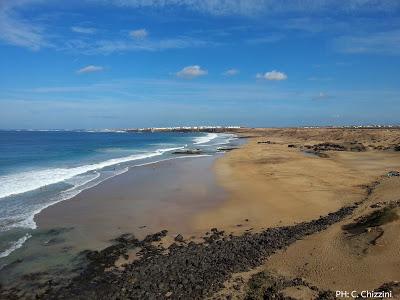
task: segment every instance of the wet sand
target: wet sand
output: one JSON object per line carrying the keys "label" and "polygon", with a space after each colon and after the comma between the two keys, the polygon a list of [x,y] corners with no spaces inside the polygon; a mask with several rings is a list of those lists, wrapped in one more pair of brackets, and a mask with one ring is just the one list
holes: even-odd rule
{"label": "wet sand", "polygon": [[66,236],[67,244],[79,250],[88,249],[101,249],[110,244],[110,240],[124,233],[134,233],[138,238],[142,238],[148,234],[167,229],[170,235],[174,237],[177,233],[190,234],[195,233],[190,226],[190,219],[199,212],[209,210],[223,200],[225,196],[223,189],[216,185],[212,167],[217,156],[212,157],[184,158],[165,161],[154,164],[132,168],[127,172],[105,181],[95,187],[84,191],[72,199],[54,205],[42,211],[35,219],[39,228],[43,230],[62,227],[73,228]]}
{"label": "wet sand", "polygon": [[222,188],[216,184],[213,168],[215,162],[222,154],[212,156],[194,157],[183,157],[131,168],[125,173],[118,175],[82,192],[75,197],[46,208],[34,218],[38,228],[21,248],[11,254],[4,265],[0,266],[0,282],[5,286],[15,286],[30,295],[40,286],[49,280],[63,282],[81,270],[85,263],[81,252],[89,250],[100,250],[113,244],[115,239],[124,233],[134,234],[139,240],[150,234],[164,230],[169,230],[163,244],[171,244],[179,232],[187,237],[201,235],[190,224],[191,218],[200,212],[210,210],[226,198],[226,194]]}

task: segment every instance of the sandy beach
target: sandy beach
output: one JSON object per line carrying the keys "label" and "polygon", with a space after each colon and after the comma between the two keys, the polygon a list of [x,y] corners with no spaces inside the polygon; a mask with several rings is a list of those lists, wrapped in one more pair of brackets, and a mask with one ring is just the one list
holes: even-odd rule
{"label": "sandy beach", "polygon": [[223,190],[216,183],[212,168],[217,156],[191,158],[190,157],[174,159],[133,168],[127,172],[104,182],[95,187],[82,192],[78,196],[50,207],[42,212],[35,218],[40,229],[47,230],[55,227],[68,228],[74,228],[68,234],[68,244],[78,251],[89,249],[101,249],[110,245],[111,240],[124,233],[133,233],[139,238],[143,238],[147,235],[165,229],[170,231],[172,237],[179,233],[187,235],[195,234],[190,228],[190,221],[192,217],[202,211],[209,211],[225,198]]}
{"label": "sandy beach", "polygon": [[[386,151],[367,151],[363,152],[335,151],[326,152],[329,157],[325,159],[302,151],[300,147],[306,144],[311,145],[338,139],[336,135],[340,134],[340,130],[257,130],[243,131],[244,135],[250,134],[257,136],[249,139],[248,143],[238,150],[229,153],[217,161],[214,166],[218,182],[229,194],[228,199],[211,211],[200,213],[194,221],[194,226],[200,228],[211,226],[226,229],[230,228],[234,229],[246,219],[250,220],[249,225],[255,228],[262,228],[294,224],[300,222],[310,220],[358,201],[364,196],[363,186],[372,182],[392,170],[398,170],[400,166],[399,153]],[[396,131],[386,137],[386,133],[376,131],[375,135],[381,133],[384,144],[395,143],[399,138]],[[360,130],[357,135],[343,140],[352,141],[357,140],[364,143],[369,142],[368,132]],[[297,147],[287,147],[293,144]]]}
{"label": "sandy beach", "polygon": [[[233,224],[243,224],[243,218],[249,218],[247,227],[256,229],[288,225],[317,218],[341,207],[362,201],[365,197],[365,187],[375,182],[379,183],[365,202],[348,218],[332,226],[327,230],[297,242],[286,250],[280,251],[269,258],[262,269],[268,272],[292,278],[301,278],[324,289],[333,290],[355,290],[375,289],[387,282],[400,280],[399,239],[398,235],[400,223],[397,216],[392,222],[364,229],[363,233],[351,234],[341,228],[359,218],[367,216],[386,204],[399,199],[399,177],[387,177],[388,172],[400,169],[400,156],[398,152],[374,150],[376,148],[389,147],[399,143],[399,132],[395,130],[352,130],[330,129],[266,129],[253,131],[244,131],[243,135],[254,135],[242,149],[228,154],[215,164],[218,181],[230,194],[229,199],[211,212],[202,213],[195,222],[196,226],[212,224],[220,228],[239,231],[243,227],[238,227]],[[329,157],[323,158],[313,155],[307,155],[299,149],[305,145],[311,145],[333,141],[340,143],[361,143],[370,147],[366,152],[340,151],[325,151]],[[376,242],[373,238],[380,235]],[[398,207],[394,211],[398,216]]]}
{"label": "sandy beach", "polygon": [[334,299],[335,290],[363,290],[390,289],[397,298],[400,278],[399,198],[400,190],[400,152],[395,148],[400,142],[400,131],[396,129],[242,129],[237,131],[238,136],[245,137],[246,143],[239,148],[218,156],[173,160],[132,169],[80,194],[73,199],[51,206],[38,215],[36,220],[41,230],[51,230],[56,227],[73,229],[64,234],[64,242],[77,252],[87,249],[84,253],[87,262],[78,275],[67,285],[60,283],[43,290],[40,295],[45,299],[62,298],[75,299],[108,298],[117,296],[122,298],[225,299],[263,299],[274,296],[289,299]]}

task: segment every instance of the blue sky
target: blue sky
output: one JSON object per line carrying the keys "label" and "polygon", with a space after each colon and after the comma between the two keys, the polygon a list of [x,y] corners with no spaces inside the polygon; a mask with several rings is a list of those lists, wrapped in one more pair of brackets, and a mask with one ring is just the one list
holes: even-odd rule
{"label": "blue sky", "polygon": [[375,123],[388,124],[399,123],[400,108],[400,2],[395,0],[322,0],[318,1],[304,0],[228,0],[88,0],[73,1],[44,0],[1,0],[0,5],[0,128],[107,128],[193,125],[295,126],[316,125],[365,124]]}

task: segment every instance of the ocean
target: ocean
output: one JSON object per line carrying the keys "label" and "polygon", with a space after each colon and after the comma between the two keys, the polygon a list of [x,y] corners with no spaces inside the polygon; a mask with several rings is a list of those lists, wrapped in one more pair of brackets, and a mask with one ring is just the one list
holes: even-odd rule
{"label": "ocean", "polygon": [[61,201],[65,201],[75,196],[84,190],[92,187],[108,179],[125,172],[130,168],[146,164],[153,164],[163,160],[178,159],[185,156],[172,154],[175,150],[199,148],[203,153],[198,156],[212,155],[218,147],[231,142],[236,136],[229,134],[201,133],[180,133],[176,132],[160,133],[145,132],[141,133],[126,132],[74,131],[0,131],[0,259],[5,257],[23,245],[25,241],[29,239],[36,228],[34,216],[47,207]]}

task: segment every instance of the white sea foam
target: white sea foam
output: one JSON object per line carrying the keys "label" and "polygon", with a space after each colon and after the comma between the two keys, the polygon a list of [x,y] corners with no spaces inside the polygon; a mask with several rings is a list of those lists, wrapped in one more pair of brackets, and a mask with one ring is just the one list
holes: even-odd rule
{"label": "white sea foam", "polygon": [[20,248],[26,241],[27,240],[31,237],[31,234],[25,234],[25,235],[16,241],[11,243],[11,246],[7,249],[4,251],[0,253],[0,258],[6,257],[7,256],[14,251]]}
{"label": "white sea foam", "polygon": [[184,147],[175,147],[173,148],[159,149],[155,151],[142,154],[137,154],[119,158],[110,159],[102,162],[70,168],[56,168],[30,171],[7,175],[0,176],[0,199],[6,197],[31,191],[64,181],[73,178],[73,177],[87,172],[101,169],[110,166],[131,161],[144,159],[158,156],[170,151],[181,149]]}
{"label": "white sea foam", "polygon": [[[103,181],[94,181],[101,175],[99,174],[95,178],[81,182],[72,187],[67,190],[61,192],[53,198],[49,199],[49,201],[39,206],[32,212],[28,212],[23,216],[22,220],[11,225],[6,228],[8,230],[12,228],[23,228],[36,229],[37,225],[34,220],[35,216],[48,207],[58,203],[72,198],[76,196],[84,190],[94,187]],[[126,172],[128,168],[123,169],[116,172],[111,176],[106,179],[108,179]]]}
{"label": "white sea foam", "polygon": [[218,136],[224,139],[211,144],[211,146],[221,145],[225,145],[230,143],[232,141],[237,139],[236,135],[232,134],[221,134]]}
{"label": "white sea foam", "polygon": [[[12,228],[23,228],[36,229],[37,226],[34,220],[34,217],[46,208],[55,204],[72,198],[76,196],[84,190],[94,187],[105,180],[95,181],[100,175],[99,173],[95,172],[91,178],[81,182],[77,182],[75,186],[67,190],[60,193],[56,198],[50,199],[47,203],[43,204],[35,209],[34,211],[28,212],[24,215],[19,216],[22,220],[14,223],[9,226],[2,228],[2,231],[10,230]],[[10,247],[4,251],[0,253],[0,258],[6,257],[14,251],[20,248],[31,236],[29,233],[25,235],[16,241],[12,243]],[[131,167],[137,167],[155,164],[165,161],[173,160],[178,159],[207,157],[212,156],[207,154],[203,154],[199,155],[194,155],[180,156],[168,158],[150,162],[138,164]],[[126,167],[126,168],[119,170],[109,177],[106,180],[124,173],[128,171],[130,167]]]}
{"label": "white sea foam", "polygon": [[[100,172],[95,172],[87,174],[78,176],[65,181],[74,186],[64,191],[60,192],[43,203],[25,206],[26,207],[17,207],[21,210],[12,217],[8,216],[0,218],[0,231],[7,231],[13,228],[24,228],[35,229],[38,227],[34,221],[34,217],[44,209],[59,202],[69,199],[77,195],[82,191],[88,188],[92,187],[96,185],[96,181],[100,176]],[[124,172],[128,170],[128,167],[115,173],[115,176]],[[102,181],[98,181],[99,184]]]}
{"label": "white sea foam", "polygon": [[[96,186],[104,181],[124,173],[128,171],[130,167],[126,167],[113,173],[112,175],[107,177],[102,180],[97,180],[101,174],[95,172],[91,178],[88,177],[80,181],[76,180],[76,184],[72,187],[66,190],[61,192],[54,197],[50,198],[46,202],[39,205],[35,206],[33,210],[28,210],[17,215],[15,217],[14,221],[7,225],[0,228],[0,231],[7,231],[13,228],[19,228],[36,229],[37,225],[34,220],[35,216],[48,207],[58,203],[72,198],[78,195],[83,191]],[[212,155],[205,154],[200,155],[193,155],[173,157],[155,161],[139,164],[132,166],[133,167],[137,167],[155,164],[162,162],[176,159],[193,158],[207,157]],[[72,183],[72,180],[67,182]],[[0,224],[2,221],[0,218]]]}
{"label": "white sea foam", "polygon": [[194,144],[203,144],[208,142],[218,137],[218,134],[214,133],[209,133],[205,136],[202,136],[194,138]]}
{"label": "white sea foam", "polygon": [[73,178],[65,180],[66,183],[73,186],[73,188],[75,188],[86,184],[100,177],[100,173],[98,171],[94,171],[86,174],[81,175],[73,177]]}

